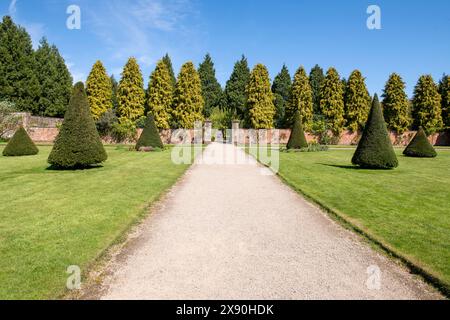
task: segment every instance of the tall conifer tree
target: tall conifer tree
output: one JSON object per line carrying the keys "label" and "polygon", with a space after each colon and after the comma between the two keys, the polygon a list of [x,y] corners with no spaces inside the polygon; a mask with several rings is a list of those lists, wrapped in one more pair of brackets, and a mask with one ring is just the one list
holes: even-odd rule
{"label": "tall conifer tree", "polygon": [[117,95],[118,101],[118,115],[121,122],[131,121],[134,122],[144,116],[145,110],[145,91],[143,87],[144,83],[142,74],[136,59],[134,58],[130,58],[124,68],[121,80],[119,84]]}
{"label": "tall conifer tree", "polygon": [[205,117],[209,117],[213,108],[220,106],[223,92],[221,86],[217,80],[215,73],[214,64],[209,54],[207,54],[204,59],[204,60],[200,65],[198,71],[201,80],[202,88],[202,95],[205,103],[203,113]]}
{"label": "tall conifer tree", "polygon": [[272,91],[275,97],[275,106],[276,110],[275,121],[275,126],[278,128],[285,128],[287,125],[285,117],[286,109],[290,102],[292,87],[292,82],[290,74],[288,68],[284,64],[279,74],[274,79],[272,87]]}
{"label": "tall conifer tree", "polygon": [[190,129],[194,128],[195,122],[203,120],[203,109],[204,101],[202,96],[201,83],[200,78],[192,62],[187,62],[182,67],[177,79],[177,83],[174,96],[172,115],[174,125],[178,128]]}
{"label": "tall conifer tree", "polygon": [[39,114],[39,105],[40,87],[38,79],[36,75],[36,63],[31,38],[25,29],[15,24],[10,16],[4,16],[0,26],[0,99],[9,101],[14,103],[19,110]]}
{"label": "tall conifer tree", "polygon": [[88,99],[91,112],[94,119],[96,121],[107,111],[113,108],[112,101],[112,85],[110,77],[109,77],[105,68],[101,61],[97,61],[93,66],[86,83],[86,91]]}
{"label": "tall conifer tree", "polygon": [[390,76],[385,86],[383,94],[383,107],[384,117],[389,129],[401,134],[408,130],[412,122],[410,106],[405,90],[405,84],[400,75],[393,73]]}
{"label": "tall conifer tree", "polygon": [[250,76],[250,80],[246,90],[248,98],[247,103],[247,112],[246,121],[248,126],[254,129],[268,129],[273,128],[275,112],[274,97],[271,88],[269,74],[266,67],[261,64],[257,64],[252,71]]}
{"label": "tall conifer tree", "polygon": [[173,88],[174,89],[176,85],[176,80],[177,82],[173,68],[172,62],[170,57],[167,53],[162,59],[166,65],[168,69],[169,73]]}
{"label": "tall conifer tree", "polygon": [[344,92],[341,80],[338,73],[335,68],[330,68],[327,72],[327,74],[321,88],[321,112],[325,117],[332,131],[335,136],[339,136],[342,131],[345,122],[344,115]]}
{"label": "tall conifer tree", "polygon": [[40,84],[40,96],[38,102],[38,111],[35,112],[42,116],[59,117],[63,117],[70,99],[72,88],[72,77],[65,63],[65,62],[55,45],[51,46],[48,42],[46,38],[41,39],[39,47],[35,53],[36,65],[36,72],[37,78]]}
{"label": "tall conifer tree", "polygon": [[312,69],[310,73],[309,79],[313,97],[313,106],[314,114],[320,114],[320,102],[321,96],[320,98],[321,87],[325,78],[325,76],[323,70],[320,66],[316,64]]}
{"label": "tall conifer tree", "polygon": [[371,105],[371,99],[365,83],[365,80],[359,70],[354,70],[351,74],[347,82],[345,90],[345,112],[346,124],[347,128],[353,132],[357,132],[362,129],[367,120]]}
{"label": "tall conifer tree", "polygon": [[111,99],[114,112],[115,111],[118,109],[118,102],[117,95],[118,87],[118,83],[113,74],[110,78],[112,92],[111,95]]}
{"label": "tall conifer tree", "polygon": [[441,96],[441,105],[444,124],[448,127],[450,127],[450,76],[448,75],[444,75],[439,84],[439,92]]}
{"label": "tall conifer tree", "polygon": [[441,103],[441,97],[438,91],[438,88],[431,75],[424,75],[419,78],[414,90],[413,107],[413,115],[415,127],[422,127],[427,134],[430,135],[443,127]]}
{"label": "tall conifer tree", "polygon": [[169,69],[164,61],[160,60],[157,64],[156,68],[150,77],[149,86],[147,92],[146,108],[150,114],[154,116],[154,120],[158,129],[170,129],[170,117],[173,98],[173,89]]}
{"label": "tall conifer tree", "polygon": [[235,63],[233,72],[232,72],[231,76],[226,85],[225,92],[225,100],[228,108],[237,116],[241,119],[244,119],[245,115],[245,108],[247,99],[246,88],[248,84],[250,77],[250,71],[247,60],[243,55],[241,59]]}
{"label": "tall conifer tree", "polygon": [[306,130],[310,130],[311,128],[313,116],[313,96],[308,77],[304,68],[300,67],[294,76],[294,80],[292,85],[292,89],[291,100],[286,111],[286,116],[287,122],[291,127],[294,122],[294,118],[296,111],[299,111],[301,116],[302,122]]}

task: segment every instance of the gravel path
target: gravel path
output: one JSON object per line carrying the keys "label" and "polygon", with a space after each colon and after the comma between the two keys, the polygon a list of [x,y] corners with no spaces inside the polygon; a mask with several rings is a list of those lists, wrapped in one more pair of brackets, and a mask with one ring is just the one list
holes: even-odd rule
{"label": "gravel path", "polygon": [[[106,299],[432,299],[441,297],[425,284],[408,273],[405,269],[374,250],[352,233],[344,229],[273,176],[261,175],[262,168],[252,160],[252,164],[195,164],[139,228],[122,252],[108,266],[109,271],[97,298]],[[210,163],[220,160],[232,161],[233,159],[246,157],[243,151],[231,145],[212,144],[205,150],[204,161]],[[372,266],[377,266],[381,273],[381,277],[369,273],[375,271]]]}

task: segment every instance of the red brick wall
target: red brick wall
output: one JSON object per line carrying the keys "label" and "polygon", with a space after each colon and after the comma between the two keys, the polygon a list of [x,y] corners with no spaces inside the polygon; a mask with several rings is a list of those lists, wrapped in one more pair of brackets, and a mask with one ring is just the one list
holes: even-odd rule
{"label": "red brick wall", "polygon": [[[33,128],[27,128],[31,138],[37,142],[53,142],[59,132],[58,128]],[[411,131],[399,136],[392,133],[390,134],[392,142],[396,145],[402,145],[406,146],[414,136],[415,132]],[[359,142],[359,137],[357,134],[349,132],[344,132],[339,140],[339,144],[344,145],[355,145]],[[447,131],[446,133],[438,133],[430,137],[430,141],[435,145],[450,145],[450,135]],[[180,142],[177,137],[172,135],[172,130],[163,130],[161,133],[161,138],[165,144],[177,144]],[[280,143],[285,144],[289,139],[291,130],[287,129],[279,130]],[[239,143],[249,143],[248,130],[244,129],[240,129],[239,138],[240,136]],[[310,134],[306,134],[307,140],[311,142],[318,141],[316,137]],[[272,132],[268,129],[268,139],[271,139]],[[105,139],[104,143],[112,143],[111,139]],[[139,137],[143,129],[138,129],[138,135]],[[192,138],[194,133],[191,130],[190,134]],[[130,141],[130,143],[134,143],[134,141]]]}

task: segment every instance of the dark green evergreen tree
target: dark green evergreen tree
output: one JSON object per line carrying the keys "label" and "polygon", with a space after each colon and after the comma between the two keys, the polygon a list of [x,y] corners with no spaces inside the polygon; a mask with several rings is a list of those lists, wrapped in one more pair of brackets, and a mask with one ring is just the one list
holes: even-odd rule
{"label": "dark green evergreen tree", "polygon": [[222,94],[222,88],[216,78],[214,64],[209,54],[206,54],[204,61],[200,65],[198,71],[201,80],[202,90],[202,94],[204,101],[203,115],[207,118],[209,117],[213,108],[220,106],[221,102]]}
{"label": "dark green evergreen tree", "polygon": [[38,114],[39,108],[40,87],[38,79],[36,75],[36,62],[30,36],[25,29],[15,24],[9,16],[4,16],[0,26],[0,100],[7,100],[14,103],[19,110]]}
{"label": "dark green evergreen tree", "polygon": [[57,168],[72,169],[86,167],[104,162],[108,158],[101,141],[91,114],[86,93],[82,81],[75,85],[69,105],[61,128],[48,159],[49,163]]}
{"label": "dark green evergreen tree", "polygon": [[303,128],[303,126],[301,116],[299,111],[298,109],[295,113],[294,120],[294,124],[292,129],[290,138],[288,142],[287,147],[288,150],[293,149],[299,149],[306,148],[309,146],[308,145]]}
{"label": "dark green evergreen tree", "polygon": [[3,156],[25,156],[34,155],[38,154],[39,150],[29,136],[24,128],[20,126],[3,151]]}
{"label": "dark green evergreen tree", "polygon": [[437,156],[435,149],[429,141],[424,130],[420,127],[417,133],[413,139],[405,150],[403,154],[408,157],[427,158],[433,158]]}
{"label": "dark green evergreen tree", "polygon": [[72,90],[72,78],[63,58],[59,53],[58,48],[49,44],[46,38],[42,38],[39,47],[36,52],[36,74],[41,87],[41,94],[39,98],[37,114],[50,117],[63,117],[70,99],[70,97]]}
{"label": "dark green evergreen tree", "polygon": [[148,115],[145,122],[145,126],[141,135],[136,145],[136,150],[138,151],[142,148],[149,147],[162,149],[164,146],[162,141],[158,130],[155,123],[153,115]]}
{"label": "dark green evergreen tree", "polygon": [[320,102],[321,98],[320,94],[321,90],[321,87],[325,78],[325,76],[323,70],[320,66],[316,64],[312,69],[310,73],[309,80],[312,91],[313,97],[313,110],[315,115],[319,115],[321,114],[320,107]]}
{"label": "dark green evergreen tree", "polygon": [[364,128],[363,134],[352,160],[353,165],[358,165],[362,168],[371,169],[392,169],[398,167],[398,161],[392,145],[379,101],[377,95],[375,95],[372,105],[368,120]]}
{"label": "dark green evergreen tree", "polygon": [[450,76],[448,75],[444,75],[439,84],[439,92],[441,96],[441,101],[442,115],[445,126],[450,127]]}
{"label": "dark green evergreen tree", "polygon": [[286,108],[290,102],[292,86],[291,76],[287,67],[284,64],[279,74],[274,79],[272,87],[272,91],[275,97],[275,106],[276,110],[275,119],[275,124],[276,128],[286,128],[286,120],[285,118]]}
{"label": "dark green evergreen tree", "polygon": [[113,74],[110,78],[111,83],[112,93],[111,98],[112,102],[113,110],[116,111],[118,107],[118,100],[117,95],[118,87],[118,83]]}
{"label": "dark green evergreen tree", "polygon": [[233,71],[230,78],[226,84],[225,93],[225,99],[227,107],[238,117],[241,119],[244,119],[247,99],[246,88],[249,82],[250,78],[250,71],[247,60],[243,55],[241,60],[236,63]]}
{"label": "dark green evergreen tree", "polygon": [[176,82],[177,82],[175,74],[173,68],[172,62],[170,57],[167,53],[162,59],[168,68],[171,80],[173,86],[173,90],[175,90]]}

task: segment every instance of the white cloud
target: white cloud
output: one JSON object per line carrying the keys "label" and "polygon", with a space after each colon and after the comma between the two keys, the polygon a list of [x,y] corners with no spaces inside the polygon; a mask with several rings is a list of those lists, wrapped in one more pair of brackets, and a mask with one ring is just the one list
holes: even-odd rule
{"label": "white cloud", "polygon": [[8,10],[10,16],[14,16],[17,11],[17,7],[16,6],[17,0],[12,0],[10,3]]}
{"label": "white cloud", "polygon": [[[82,6],[83,10],[89,18],[86,23],[86,28],[90,28],[107,47],[114,64],[123,62],[131,56],[136,57],[143,68],[147,70],[166,52],[170,52],[172,48],[194,43],[192,35],[196,32],[189,32],[193,29],[192,22],[196,12],[190,0],[136,0],[132,1],[116,0],[98,3],[96,7]],[[190,17],[188,22],[186,17]]]}

